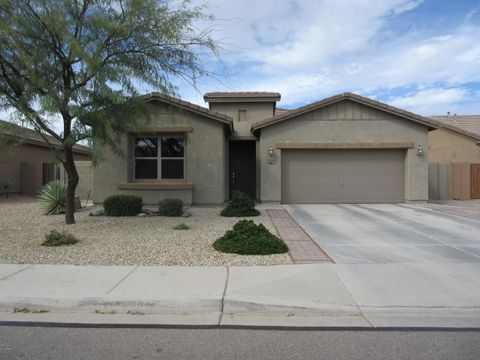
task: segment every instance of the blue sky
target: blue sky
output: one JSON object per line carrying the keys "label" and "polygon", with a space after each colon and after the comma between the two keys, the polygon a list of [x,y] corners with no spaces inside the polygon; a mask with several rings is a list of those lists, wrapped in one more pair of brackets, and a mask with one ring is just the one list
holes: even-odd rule
{"label": "blue sky", "polygon": [[[216,17],[213,35],[222,45],[224,50],[218,59],[208,58],[205,64],[207,68],[217,74],[214,78],[205,78],[199,82],[197,91],[181,83],[179,93],[185,100],[204,105],[202,94],[209,91],[279,91],[283,96],[278,106],[292,108],[346,91],[354,92],[424,115],[444,114],[448,111],[460,114],[480,114],[480,2],[470,0],[303,0],[208,0],[207,11]],[[205,4],[205,1],[195,0],[193,4]]]}

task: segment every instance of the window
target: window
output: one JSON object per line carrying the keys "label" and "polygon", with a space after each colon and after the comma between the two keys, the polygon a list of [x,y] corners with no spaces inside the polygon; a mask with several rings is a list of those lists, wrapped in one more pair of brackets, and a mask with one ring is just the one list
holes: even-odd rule
{"label": "window", "polygon": [[184,136],[161,135],[157,136],[135,137],[135,179],[172,180],[184,179]]}
{"label": "window", "polygon": [[246,121],[247,111],[245,110],[238,110],[238,120],[241,121]]}

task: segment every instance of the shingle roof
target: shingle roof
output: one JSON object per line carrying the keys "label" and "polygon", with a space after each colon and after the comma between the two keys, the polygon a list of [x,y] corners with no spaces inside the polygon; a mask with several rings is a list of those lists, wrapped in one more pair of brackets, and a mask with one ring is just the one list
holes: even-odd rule
{"label": "shingle roof", "polygon": [[292,111],[292,110],[280,108],[277,107],[275,110],[275,114],[276,116],[278,115],[282,115],[287,113],[291,111]]}
{"label": "shingle roof", "polygon": [[[40,146],[48,147],[48,145],[42,136],[40,135],[34,130],[6,121],[0,120],[0,133],[6,135],[26,139],[27,143]],[[78,154],[91,155],[91,150],[89,147],[77,144],[73,145],[73,151]],[[57,146],[61,143],[50,135],[44,135],[52,145]]]}
{"label": "shingle roof", "polygon": [[281,97],[281,94],[276,92],[209,92],[204,95],[204,100],[208,102],[212,100],[218,100],[241,101],[245,100],[254,101],[279,101]]}
{"label": "shingle roof", "polygon": [[193,112],[221,122],[227,124],[233,133],[233,118],[224,114],[216,112],[211,110],[183,100],[170,96],[165,95],[157,92],[153,92],[148,94],[141,96],[141,98],[148,102],[149,101],[154,101],[156,100],[168,103],[172,105],[178,106],[185,109]]}
{"label": "shingle roof", "polygon": [[480,115],[454,115],[452,116],[430,116],[430,118],[441,123],[442,126],[458,132],[472,137],[480,141]]}
{"label": "shingle roof", "polygon": [[432,129],[437,129],[440,125],[436,120],[418,115],[365,97],[349,92],[345,92],[298,108],[254,123],[252,125],[252,130],[257,130],[294,117],[329,105],[339,101],[346,100],[346,99],[372,107],[425,125]]}

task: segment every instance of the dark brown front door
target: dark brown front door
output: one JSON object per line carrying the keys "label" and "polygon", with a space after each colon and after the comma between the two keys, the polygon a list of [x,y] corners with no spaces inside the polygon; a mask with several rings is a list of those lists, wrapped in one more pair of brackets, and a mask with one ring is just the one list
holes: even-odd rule
{"label": "dark brown front door", "polygon": [[229,144],[229,182],[230,198],[233,191],[237,190],[248,194],[252,199],[256,199],[256,141],[231,141]]}
{"label": "dark brown front door", "polygon": [[471,199],[480,199],[480,164],[471,164]]}

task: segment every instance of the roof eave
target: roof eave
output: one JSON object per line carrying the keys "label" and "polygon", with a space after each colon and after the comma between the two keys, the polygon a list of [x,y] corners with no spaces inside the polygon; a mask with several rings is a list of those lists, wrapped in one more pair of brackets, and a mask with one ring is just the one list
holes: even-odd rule
{"label": "roof eave", "polygon": [[278,102],[280,99],[280,97],[241,97],[237,98],[231,97],[214,97],[204,96],[204,100],[209,103],[213,102],[220,103],[240,103],[261,102]]}

